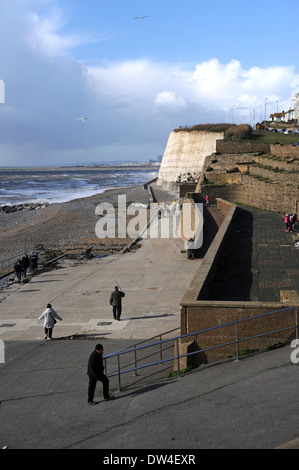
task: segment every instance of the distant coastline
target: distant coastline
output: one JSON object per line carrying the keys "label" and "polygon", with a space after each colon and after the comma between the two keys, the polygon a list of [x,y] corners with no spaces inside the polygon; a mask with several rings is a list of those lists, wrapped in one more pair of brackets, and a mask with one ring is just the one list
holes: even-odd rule
{"label": "distant coastline", "polygon": [[87,170],[92,170],[96,171],[103,170],[114,170],[126,169],[135,170],[150,169],[157,170],[160,166],[160,162],[152,164],[148,163],[140,164],[109,164],[87,165],[70,165],[48,166],[44,166],[20,167],[22,166],[14,167],[0,167],[0,172],[16,171],[18,170],[31,172],[35,170],[38,171],[62,171],[69,170],[67,171]]}

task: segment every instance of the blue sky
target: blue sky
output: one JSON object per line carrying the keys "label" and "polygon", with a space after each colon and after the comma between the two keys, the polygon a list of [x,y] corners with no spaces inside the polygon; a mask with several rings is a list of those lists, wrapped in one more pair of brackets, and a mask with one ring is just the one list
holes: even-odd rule
{"label": "blue sky", "polygon": [[[0,166],[58,165],[75,163],[130,160],[135,161],[146,161],[164,153],[169,133],[178,126],[221,122],[250,123],[274,112],[290,109],[295,94],[299,92],[299,75],[297,26],[299,10],[299,0],[253,0],[249,3],[238,0],[111,0],[0,0],[0,77],[5,87],[5,95],[0,104]],[[76,120],[80,116],[89,118],[84,121]],[[134,17],[147,16],[142,20]]]}

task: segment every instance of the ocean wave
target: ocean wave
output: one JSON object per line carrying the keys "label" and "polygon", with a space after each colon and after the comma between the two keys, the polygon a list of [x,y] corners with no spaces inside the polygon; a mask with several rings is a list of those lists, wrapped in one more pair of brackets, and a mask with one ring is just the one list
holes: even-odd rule
{"label": "ocean wave", "polygon": [[98,194],[110,189],[125,187],[137,184],[142,184],[158,175],[158,170],[132,169],[117,170],[117,173],[113,170],[105,169],[97,171],[91,170],[85,170],[73,172],[60,172],[56,170],[50,171],[39,172],[35,170],[32,172],[25,170],[10,171],[9,176],[0,172],[0,205],[12,205],[28,203],[61,203]]}

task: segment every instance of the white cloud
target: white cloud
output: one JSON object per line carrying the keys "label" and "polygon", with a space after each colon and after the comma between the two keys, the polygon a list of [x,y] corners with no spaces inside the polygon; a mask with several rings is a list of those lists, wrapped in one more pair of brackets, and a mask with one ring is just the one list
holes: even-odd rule
{"label": "white cloud", "polygon": [[176,92],[170,91],[162,91],[157,94],[155,101],[155,106],[158,108],[162,107],[163,108],[176,109],[180,109],[185,107],[186,106],[186,102],[184,98],[182,97],[177,96]]}
{"label": "white cloud", "polygon": [[29,23],[28,21],[29,30],[27,38],[28,44],[35,50],[43,54],[54,57],[63,56],[67,55],[73,48],[85,42],[84,39],[77,35],[63,35],[60,31],[65,24],[62,13],[57,11],[48,17],[43,17],[35,13],[31,13],[29,16]]}
{"label": "white cloud", "polygon": [[292,83],[295,76],[294,67],[267,67],[263,68],[257,67],[253,67],[248,70],[244,70],[240,62],[236,60],[232,60],[226,64],[222,64],[219,60],[215,58],[197,65],[192,77],[197,94],[207,101],[218,101],[221,106],[228,104],[232,105],[240,100],[249,104],[254,105],[253,100],[257,100],[257,104],[266,97],[272,95],[283,98],[288,98],[292,90]]}
{"label": "white cloud", "polygon": [[[169,133],[179,125],[228,121],[231,108],[238,104],[234,112],[235,122],[246,120],[254,107],[259,108],[267,98],[267,111],[275,113],[278,100],[280,110],[289,108],[295,92],[299,90],[299,77],[292,66],[278,67],[252,67],[244,70],[241,61],[235,60],[222,64],[217,57],[190,67],[157,62],[147,59],[117,61],[90,67],[75,58],[76,47],[89,41],[90,37],[67,33],[66,21],[62,11],[53,8],[54,3],[49,1],[50,13],[38,13],[34,7],[41,3],[36,0],[27,2],[12,0],[4,9],[0,0],[0,41],[8,47],[0,49],[1,77],[5,86],[5,103],[0,105],[1,128],[0,133],[1,148],[0,164],[30,164],[29,158],[37,160],[47,158],[49,163],[60,163],[64,158],[79,161],[96,161],[108,154],[111,159],[121,159],[122,147],[132,159],[152,157],[163,152]],[[89,120],[82,124],[75,120],[76,116],[87,116]],[[10,5],[20,5],[20,9],[14,8]],[[155,154],[150,154],[150,147]]]}

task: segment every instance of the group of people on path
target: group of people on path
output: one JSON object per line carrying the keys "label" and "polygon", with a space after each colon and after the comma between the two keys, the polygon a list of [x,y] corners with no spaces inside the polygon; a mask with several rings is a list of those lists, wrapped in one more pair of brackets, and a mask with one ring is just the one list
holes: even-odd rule
{"label": "group of people on path", "polygon": [[[103,351],[103,347],[101,344],[97,344],[94,351],[91,354],[88,361],[87,374],[89,378],[88,393],[88,405],[94,405],[98,403],[94,401],[94,397],[97,381],[101,381],[103,386],[103,398],[107,401],[115,398],[109,394],[109,378],[104,374],[103,357],[102,359]],[[56,319],[62,321],[62,319],[53,308],[51,304],[47,304],[47,308],[41,315],[38,320],[44,319],[45,339],[52,339],[52,332],[54,327],[56,323]]]}
{"label": "group of people on path", "polygon": [[[91,354],[88,361],[87,374],[89,378],[88,391],[88,405],[94,405],[98,404],[94,400],[95,391],[97,382],[100,381],[103,386],[103,396],[105,401],[113,400],[115,397],[109,394],[109,380],[104,371],[103,359],[102,357],[104,348],[101,344],[97,344],[94,351]],[[62,321],[62,319],[49,303],[43,313],[40,315],[39,320],[44,319],[44,340],[51,340],[52,338],[53,329],[58,320]],[[113,318],[119,321],[121,316],[122,306],[122,299],[126,294],[117,286],[115,286],[114,290],[110,295],[109,301],[112,308]]]}
{"label": "group of people on path", "polygon": [[22,276],[26,277],[28,269],[29,269],[30,265],[30,260],[26,252],[21,259],[18,259],[14,266],[14,268],[17,278],[19,284],[21,284],[21,282]]}
{"label": "group of people on path", "polygon": [[[44,338],[45,340],[52,339],[53,329],[58,320],[62,321],[62,319],[52,307],[52,305],[48,302],[46,309],[40,316],[38,320],[44,319],[44,323],[43,325],[45,334]],[[115,286],[114,291],[110,295],[109,301],[112,308],[113,318],[118,321],[120,320],[122,309],[122,299],[126,294],[118,287],[120,286]]]}
{"label": "group of people on path", "polygon": [[297,215],[295,213],[289,214],[286,213],[284,217],[285,229],[285,231],[290,232],[294,231],[293,230],[294,225],[297,219]]}

